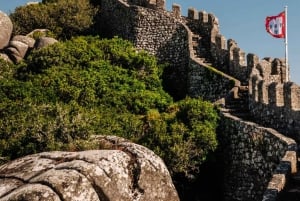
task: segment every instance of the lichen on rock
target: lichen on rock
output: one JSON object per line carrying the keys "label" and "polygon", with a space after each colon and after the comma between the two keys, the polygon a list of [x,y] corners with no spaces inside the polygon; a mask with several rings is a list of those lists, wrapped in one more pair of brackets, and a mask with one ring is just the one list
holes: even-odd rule
{"label": "lichen on rock", "polygon": [[174,201],[179,200],[177,193],[167,169],[163,161],[150,150],[142,146],[130,142],[124,139],[112,136],[98,136],[93,138],[103,147],[104,144],[106,149],[100,150],[90,150],[78,152],[64,152],[60,151],[39,153],[14,160],[0,166],[0,201],[16,200],[46,200],[95,201],[99,200],[104,201],[113,201],[117,200],[128,201]]}

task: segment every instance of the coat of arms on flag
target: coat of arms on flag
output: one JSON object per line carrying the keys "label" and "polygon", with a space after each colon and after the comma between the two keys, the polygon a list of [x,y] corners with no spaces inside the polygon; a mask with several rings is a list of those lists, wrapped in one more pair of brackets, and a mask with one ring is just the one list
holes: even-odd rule
{"label": "coat of arms on flag", "polygon": [[270,16],[266,17],[266,20],[265,24],[267,32],[273,36],[273,37],[280,38],[285,38],[285,12],[282,12],[276,16]]}

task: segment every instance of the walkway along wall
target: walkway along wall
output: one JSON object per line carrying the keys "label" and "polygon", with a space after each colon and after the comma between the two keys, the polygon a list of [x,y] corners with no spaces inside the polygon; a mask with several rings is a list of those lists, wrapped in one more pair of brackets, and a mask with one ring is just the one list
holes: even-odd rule
{"label": "walkway along wall", "polygon": [[295,141],[290,138],[284,136],[272,129],[262,127],[254,123],[244,121],[227,113],[223,113],[220,126],[218,132],[222,150],[224,154],[225,163],[224,186],[224,200],[233,201],[237,200],[250,201],[260,200],[269,201],[275,201],[277,193],[282,190],[289,175],[290,174],[297,171],[296,163],[297,161],[296,153],[297,147]]}

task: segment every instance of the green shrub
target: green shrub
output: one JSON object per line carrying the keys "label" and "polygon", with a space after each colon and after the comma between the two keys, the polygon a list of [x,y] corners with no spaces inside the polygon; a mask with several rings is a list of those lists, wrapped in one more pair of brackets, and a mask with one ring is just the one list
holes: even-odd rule
{"label": "green shrub", "polygon": [[0,59],[0,79],[5,78],[12,77],[14,74],[16,69],[13,64],[10,63],[6,61],[1,58]]}
{"label": "green shrub", "polygon": [[146,146],[162,157],[172,174],[183,174],[187,176],[197,173],[199,167],[205,160],[209,152],[214,150],[217,145],[215,132],[218,115],[212,104],[201,100],[188,98],[176,103],[172,99],[163,89],[160,77],[160,70],[154,57],[144,52],[138,52],[130,43],[119,38],[114,38],[110,40],[90,37],[76,37],[64,42],[54,44],[42,49],[32,51],[25,62],[15,66],[4,66],[10,73],[4,78],[0,80],[0,130],[0,157],[16,158],[27,154],[52,150],[78,150],[95,147],[88,141],[83,141],[93,134],[121,136]]}
{"label": "green shrub", "polygon": [[[78,37],[63,43],[58,43],[31,53],[26,62],[18,65],[14,75],[0,80],[0,102],[2,106],[0,112],[4,118],[1,124],[11,126],[1,126],[2,130],[0,138],[4,144],[0,147],[2,155],[14,158],[26,154],[51,149],[51,147],[62,149],[63,145],[72,144],[79,139],[83,139],[91,133],[117,135],[128,138],[139,135],[142,131],[143,125],[142,117],[146,111],[156,108],[162,111],[172,102],[171,97],[162,90],[161,81],[156,73],[158,68],[155,59],[144,52],[136,52],[131,43],[117,38],[110,40],[101,40],[97,37]],[[40,140],[33,140],[30,136],[41,132],[45,133]],[[84,117],[84,121],[76,122],[77,116]],[[140,74],[141,67],[147,76]],[[22,146],[19,151],[14,151],[18,146]],[[38,122],[31,127],[31,122]],[[31,145],[24,145],[31,140]],[[153,82],[148,82],[150,76]],[[11,138],[9,133],[15,133]],[[43,143],[50,142],[47,146]],[[113,49],[115,53],[111,57]],[[20,110],[15,109],[20,106]],[[57,122],[61,122],[59,127]],[[122,59],[118,55],[122,55]]]}
{"label": "green shrub", "polygon": [[87,139],[92,131],[88,125],[90,116],[86,116],[88,113],[81,108],[75,107],[71,105],[54,104],[50,105],[44,104],[36,105],[26,101],[18,102],[8,102],[0,104],[0,113],[2,117],[0,120],[1,129],[0,127],[0,154],[7,157],[14,158],[38,152],[61,149],[67,144],[71,143],[79,139]]}
{"label": "green shrub", "polygon": [[[37,102],[44,101],[48,97],[49,101],[61,101],[68,104],[71,101],[75,101],[82,106],[87,106],[112,105],[122,111],[126,110],[138,114],[142,114],[152,108],[158,108],[163,111],[173,99],[164,91],[161,85],[161,81],[157,73],[158,67],[154,58],[144,53],[138,53],[131,44],[126,41],[116,38],[109,40],[100,40],[96,37],[78,37],[64,43],[59,43],[49,47],[33,52],[28,58],[28,65],[20,67],[19,74],[19,78],[25,80],[40,89],[43,93],[37,92],[34,98]],[[123,55],[122,57],[117,55]]]}
{"label": "green shrub", "polygon": [[185,176],[194,175],[198,173],[200,165],[206,160],[208,153],[213,151],[217,148],[216,130],[218,115],[216,110],[211,103],[197,99],[188,98],[170,106],[166,113],[159,114],[158,111],[149,111],[146,116],[147,128],[143,136],[136,141],[152,149],[164,159],[172,174],[184,174]]}
{"label": "green shrub", "polygon": [[14,30],[15,34],[21,34],[25,35],[29,33],[35,29],[47,29],[49,30],[60,39],[70,38],[72,36],[79,35],[84,33],[88,33],[94,22],[94,18],[97,12],[97,8],[96,8],[90,4],[89,0],[61,0],[57,1],[43,1],[43,3],[29,5],[16,8],[15,12],[10,15],[10,17],[14,25]]}

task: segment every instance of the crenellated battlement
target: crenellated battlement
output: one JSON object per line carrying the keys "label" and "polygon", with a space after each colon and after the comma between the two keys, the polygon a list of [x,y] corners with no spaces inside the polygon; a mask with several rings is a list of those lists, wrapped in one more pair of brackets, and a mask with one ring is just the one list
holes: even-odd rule
{"label": "crenellated battlement", "polygon": [[182,17],[181,10],[181,6],[177,4],[173,4],[172,7],[172,13],[176,19],[180,19]]}
{"label": "crenellated battlement", "polygon": [[188,19],[192,20],[196,20],[200,22],[198,23],[201,24],[203,26],[207,26],[211,27],[212,30],[213,28],[219,30],[219,23],[218,18],[213,14],[205,12],[207,11],[202,11],[198,12],[195,8],[189,8],[188,11]]}
{"label": "crenellated battlement", "polygon": [[[285,61],[277,58],[273,59],[269,58],[265,58],[260,61],[258,57],[252,53],[247,56],[248,67],[251,68],[251,71],[249,83],[249,91],[250,95],[255,93],[253,100],[266,104],[272,102],[272,98],[278,100],[283,98],[280,94],[281,92],[275,96],[275,95],[271,98],[262,97],[258,98],[259,94],[267,94],[267,92],[270,94],[274,94],[276,91],[265,90],[265,88],[278,88],[273,86],[289,85],[289,83],[284,82],[286,75],[286,70]],[[276,102],[278,103],[277,106],[285,106],[287,102],[293,102],[292,100],[288,101],[285,99],[287,101],[280,101],[283,103],[279,104],[277,100]],[[285,86],[281,88],[284,89],[284,93],[290,91]],[[290,96],[291,98],[295,98],[295,96]],[[261,90],[257,93],[258,88]],[[279,92],[283,90],[278,89]],[[268,95],[264,95],[270,97],[272,96]],[[282,98],[276,98],[280,96]],[[292,84],[295,85],[297,84]]]}
{"label": "crenellated battlement", "polygon": [[246,53],[238,47],[237,43],[231,39],[227,40],[220,32],[219,25],[219,21],[217,17],[213,14],[202,11],[198,12],[195,8],[188,8],[187,24],[192,32],[200,35],[203,40],[202,45],[207,49],[203,50],[210,54],[208,56],[211,61],[212,65],[216,67],[220,70],[230,75],[235,77],[244,83],[248,82],[250,70],[247,65],[246,58]]}
{"label": "crenellated battlement", "polygon": [[283,83],[275,82],[269,83],[264,80],[260,79],[256,76],[253,76],[250,82],[251,92],[250,94],[252,99],[257,102],[275,107],[285,107],[286,112],[287,111],[300,111],[300,86],[299,86],[292,82],[287,82]]}
{"label": "crenellated battlement", "polygon": [[300,142],[300,86],[292,82],[285,82],[286,76],[286,71],[285,60],[276,58],[275,59],[265,58],[260,61],[258,57],[252,53],[247,56],[249,69],[251,66],[251,73],[249,81],[249,106],[251,114],[263,125],[274,128],[287,135],[292,137]]}

